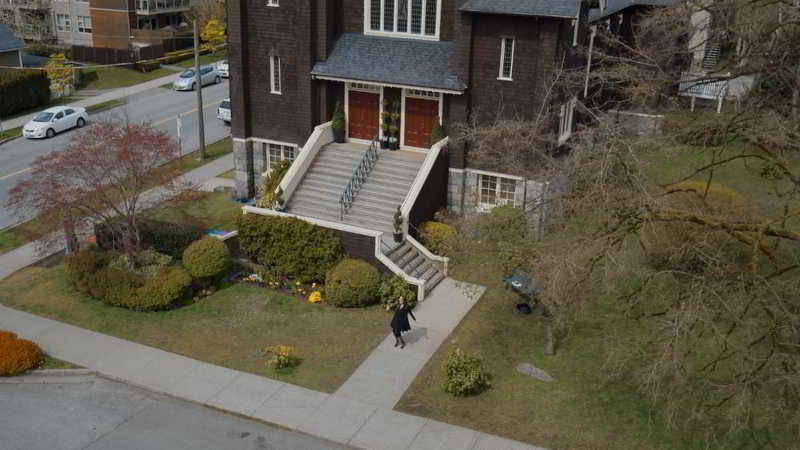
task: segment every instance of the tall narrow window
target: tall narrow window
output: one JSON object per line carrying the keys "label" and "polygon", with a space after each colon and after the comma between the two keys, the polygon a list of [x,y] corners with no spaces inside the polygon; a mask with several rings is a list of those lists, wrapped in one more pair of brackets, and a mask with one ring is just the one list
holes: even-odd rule
{"label": "tall narrow window", "polygon": [[395,16],[394,5],[394,1],[390,0],[386,0],[384,7],[384,15],[383,30],[389,32],[394,32],[394,20]]}
{"label": "tall narrow window", "polygon": [[276,56],[270,56],[270,92],[274,94],[281,94],[281,74],[280,57]]}
{"label": "tall narrow window", "polygon": [[398,0],[397,13],[397,32],[406,33],[408,30],[407,26],[408,22],[408,0]]}
{"label": "tall narrow window", "polygon": [[411,34],[421,34],[422,18],[422,0],[411,0]]}
{"label": "tall narrow window", "polygon": [[499,79],[506,80],[512,80],[514,50],[515,39],[506,37],[502,38],[500,68]]}
{"label": "tall narrow window", "polygon": [[372,30],[379,31],[381,28],[381,0],[370,0],[370,29]]}
{"label": "tall narrow window", "polygon": [[438,0],[427,0],[425,7],[425,34],[431,36],[436,35],[436,27],[437,23],[436,19],[437,15],[437,6]]}

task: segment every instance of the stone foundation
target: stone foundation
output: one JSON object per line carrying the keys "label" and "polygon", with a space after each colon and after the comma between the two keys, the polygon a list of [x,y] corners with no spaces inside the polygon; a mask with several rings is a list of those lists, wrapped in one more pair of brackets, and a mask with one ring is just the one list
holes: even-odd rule
{"label": "stone foundation", "polygon": [[254,197],[255,193],[253,158],[252,142],[235,139],[233,142],[234,166],[234,178],[237,198],[244,199],[248,199]]}

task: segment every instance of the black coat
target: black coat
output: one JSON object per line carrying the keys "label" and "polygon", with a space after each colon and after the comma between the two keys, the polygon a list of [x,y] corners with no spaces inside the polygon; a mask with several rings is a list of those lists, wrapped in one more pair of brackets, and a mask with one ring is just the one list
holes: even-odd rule
{"label": "black coat", "polygon": [[392,329],[395,333],[399,333],[408,331],[411,329],[408,317],[410,315],[416,322],[416,319],[408,306],[404,304],[404,305],[396,309],[392,319],[390,325]]}

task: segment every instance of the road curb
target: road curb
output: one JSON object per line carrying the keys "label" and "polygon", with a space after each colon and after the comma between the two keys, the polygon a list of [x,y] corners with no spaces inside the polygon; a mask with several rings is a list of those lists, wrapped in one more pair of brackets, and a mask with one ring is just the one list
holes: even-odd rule
{"label": "road curb", "polygon": [[0,146],[1,146],[6,143],[20,138],[22,137],[22,134],[19,135],[0,140]]}
{"label": "road curb", "polygon": [[46,369],[42,370],[35,370],[19,376],[7,377],[0,377],[0,384],[63,384],[84,383],[94,381],[99,375],[97,371],[86,369]]}

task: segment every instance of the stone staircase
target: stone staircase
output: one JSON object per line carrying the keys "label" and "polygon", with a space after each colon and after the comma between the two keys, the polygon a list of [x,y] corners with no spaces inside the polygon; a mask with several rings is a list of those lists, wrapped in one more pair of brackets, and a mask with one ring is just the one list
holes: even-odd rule
{"label": "stone staircase", "polygon": [[397,208],[404,201],[423,162],[425,155],[417,152],[380,150],[379,157],[351,206],[340,221],[339,200],[353,173],[367,149],[366,145],[347,143],[349,144],[329,144],[322,148],[287,205],[288,212],[293,214],[338,222],[378,231],[389,232],[393,231],[393,216]]}
{"label": "stone staircase", "polygon": [[386,254],[391,261],[398,265],[407,275],[424,281],[424,290],[426,295],[440,283],[445,278],[444,269],[439,262],[431,260],[406,240],[401,244]]}

